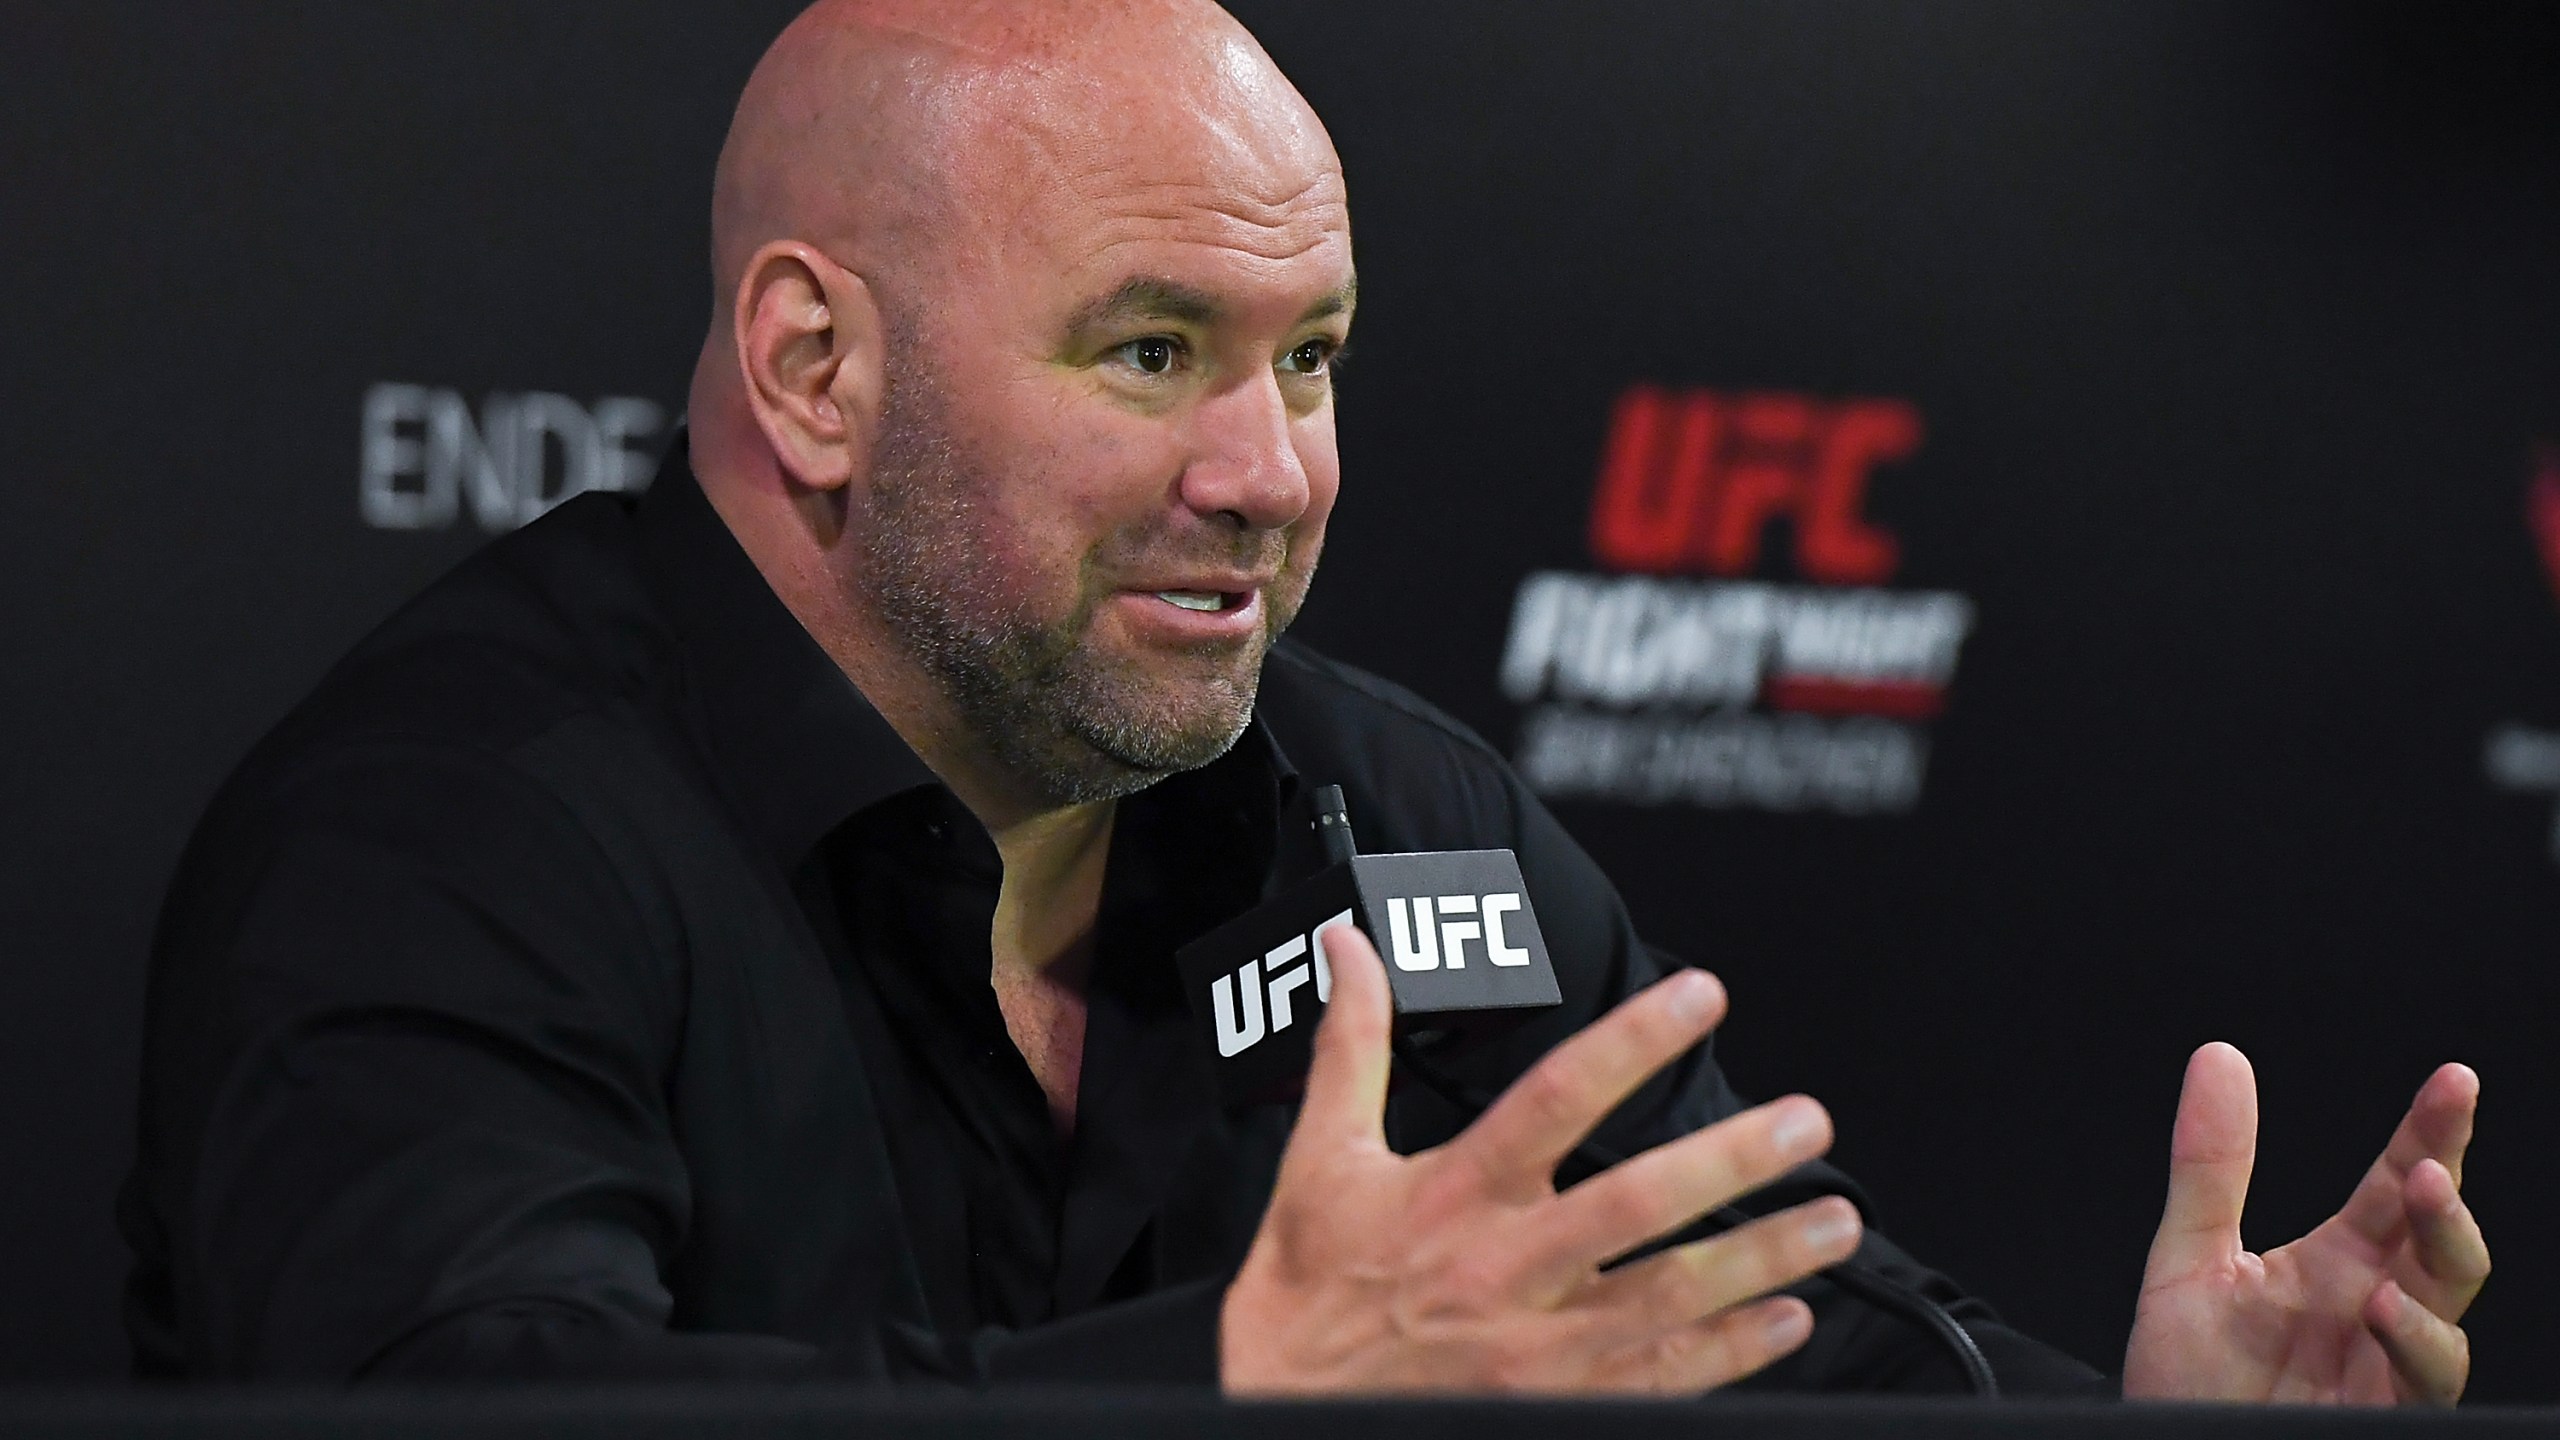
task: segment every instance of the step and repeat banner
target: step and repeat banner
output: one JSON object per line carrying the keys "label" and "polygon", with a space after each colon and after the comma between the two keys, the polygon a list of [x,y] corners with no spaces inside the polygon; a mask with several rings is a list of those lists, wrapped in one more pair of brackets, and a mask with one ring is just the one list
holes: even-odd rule
{"label": "step and repeat banner", "polygon": [[[2290,1239],[2341,1200],[2435,1062],[2467,1060],[2486,1084],[2469,1185],[2500,1262],[2474,1323],[2478,1397],[2553,1400],[2560,1252],[2541,1205],[2560,1166],[2560,573],[2560,24],[2539,7],[1478,0],[1244,0],[1236,6],[1330,123],[1348,166],[1364,302],[1339,398],[1346,485],[1302,635],[1438,701],[1500,747],[1609,869],[1653,942],[1725,976],[1735,999],[1721,1054],[1746,1090],[1820,1094],[1886,1229],[2056,1343],[2113,1364],[2162,1188],[2169,1119],[2186,1053],[2223,1037],[2255,1057],[2265,1105],[2250,1238]],[[0,804],[0,1377],[97,1381],[122,1370],[111,1192],[128,1157],[142,964],[159,889],[212,787],[343,647],[448,564],[577,491],[639,489],[676,421],[707,303],[704,215],[712,159],[737,89],[789,2],[151,6],[127,1],[22,17],[1,61],[9,482],[0,488],[0,615],[10,695]]]}

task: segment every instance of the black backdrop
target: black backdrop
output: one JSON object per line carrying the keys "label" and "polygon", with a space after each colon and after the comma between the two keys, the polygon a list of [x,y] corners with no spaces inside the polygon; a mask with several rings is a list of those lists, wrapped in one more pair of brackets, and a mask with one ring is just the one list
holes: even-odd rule
{"label": "black backdrop", "polygon": [[[1365,301],[1341,405],[1347,488],[1304,635],[1424,691],[1538,768],[1656,941],[1723,972],[1737,997],[1724,1055],[1746,1089],[1823,1095],[1889,1229],[2042,1333],[2102,1364],[2116,1358],[2162,1180],[2167,1125],[2184,1054],[2224,1036],[2258,1061],[2265,1113],[2251,1240],[2286,1240],[2335,1206],[2435,1060],[2470,1061],[2487,1085],[2471,1188],[2501,1262],[2474,1319],[2479,1398],[2556,1400],[2551,1098],[2560,708],[2560,613],[2527,516],[2537,443],[2560,441],[2560,26],[2527,6],[1244,0],[1237,7],[1332,124],[1350,171]],[[0,1376],[66,1382],[120,1372],[110,1191],[127,1158],[142,958],[157,892],[194,815],[228,765],[350,639],[481,539],[570,485],[618,483],[677,407],[704,310],[703,211],[710,163],[735,90],[789,3],[143,5],[126,0],[17,15],[0,58],[0,296],[8,477],[0,487],[0,644],[8,695],[0,830]],[[1620,579],[1586,537],[1611,414],[1631,385],[1726,423],[1698,464],[1636,469],[1666,526],[1686,496],[1807,472],[1787,425],[1864,400],[1908,406],[1918,446],[1869,468],[1862,524],[1895,542],[1869,589],[1825,581],[1782,515],[1749,566],[1673,559],[1658,584]],[[1525,577],[1624,602],[1516,695],[1498,682]],[[1818,626],[1917,604],[1963,620],[1919,671]],[[1718,696],[1643,689],[1643,659],[1694,664],[1743,633],[1782,636]]]}

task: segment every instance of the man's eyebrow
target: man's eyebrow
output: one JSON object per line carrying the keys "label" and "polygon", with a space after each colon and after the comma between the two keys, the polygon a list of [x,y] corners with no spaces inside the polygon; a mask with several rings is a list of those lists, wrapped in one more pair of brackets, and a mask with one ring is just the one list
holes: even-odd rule
{"label": "man's eyebrow", "polygon": [[1358,283],[1355,277],[1345,281],[1341,287],[1316,301],[1300,318],[1300,324],[1350,312],[1356,304]]}
{"label": "man's eyebrow", "polygon": [[[1128,279],[1108,294],[1082,306],[1069,321],[1069,333],[1081,333],[1134,319],[1165,320],[1206,327],[1219,321],[1224,309],[1213,295],[1188,285],[1159,277],[1141,276]],[[1311,304],[1299,319],[1303,323],[1349,312],[1356,305],[1357,283],[1355,278]]]}
{"label": "man's eyebrow", "polygon": [[1081,307],[1070,320],[1069,333],[1079,333],[1132,319],[1168,320],[1201,326],[1213,324],[1222,313],[1216,298],[1198,289],[1164,278],[1141,276],[1128,279],[1108,294]]}

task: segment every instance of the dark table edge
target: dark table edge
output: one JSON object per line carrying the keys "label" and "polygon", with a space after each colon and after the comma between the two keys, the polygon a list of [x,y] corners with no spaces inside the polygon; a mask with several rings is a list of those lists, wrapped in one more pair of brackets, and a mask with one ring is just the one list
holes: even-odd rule
{"label": "dark table edge", "polygon": [[1323,1440],[1606,1440],[1611,1437],[1764,1435],[1799,1440],[1871,1435],[2356,1436],[2443,1431],[2560,1434],[2560,1408],[2485,1407],[2451,1412],[2016,1401],[1997,1403],[1864,1397],[1748,1397],[1697,1402],[1432,1400],[1236,1403],[1205,1394],[1105,1388],[1008,1391],[986,1396],[923,1395],[851,1388],[644,1385],[609,1388],[144,1388],[79,1391],[0,1391],[0,1437],[287,1437],[353,1435],[395,1440],[436,1436],[848,1436],[956,1440],[1030,1435],[1319,1437]]}

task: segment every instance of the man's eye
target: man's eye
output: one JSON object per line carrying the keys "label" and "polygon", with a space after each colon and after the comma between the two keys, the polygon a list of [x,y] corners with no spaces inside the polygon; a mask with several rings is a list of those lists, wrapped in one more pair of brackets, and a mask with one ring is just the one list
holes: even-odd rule
{"label": "man's eye", "polygon": [[1337,347],[1329,340],[1316,339],[1303,342],[1288,353],[1283,362],[1285,368],[1297,373],[1313,375],[1323,373],[1334,356]]}
{"label": "man's eye", "polygon": [[1131,366],[1148,375],[1159,375],[1169,372],[1178,357],[1178,343],[1169,336],[1149,336],[1120,345],[1114,350]]}

